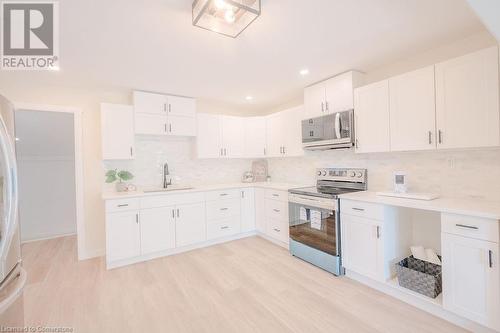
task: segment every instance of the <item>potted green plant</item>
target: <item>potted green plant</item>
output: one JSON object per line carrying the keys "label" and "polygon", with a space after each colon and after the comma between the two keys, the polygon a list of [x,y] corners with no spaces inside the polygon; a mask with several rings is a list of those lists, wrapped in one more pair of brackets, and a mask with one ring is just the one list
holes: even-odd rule
{"label": "potted green plant", "polygon": [[116,191],[119,192],[123,192],[127,190],[127,185],[125,182],[130,180],[134,178],[133,174],[128,171],[124,170],[119,171],[116,169],[112,170],[110,170],[106,172],[105,176],[106,178],[105,182],[108,183],[112,183],[116,182]]}

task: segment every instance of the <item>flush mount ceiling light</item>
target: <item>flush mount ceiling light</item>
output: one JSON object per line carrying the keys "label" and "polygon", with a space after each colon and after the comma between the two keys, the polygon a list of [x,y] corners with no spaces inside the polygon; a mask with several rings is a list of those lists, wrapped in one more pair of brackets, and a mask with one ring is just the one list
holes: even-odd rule
{"label": "flush mount ceiling light", "polygon": [[261,13],[261,0],[195,0],[192,5],[192,25],[205,29],[216,32],[223,35],[235,38],[253,22]]}

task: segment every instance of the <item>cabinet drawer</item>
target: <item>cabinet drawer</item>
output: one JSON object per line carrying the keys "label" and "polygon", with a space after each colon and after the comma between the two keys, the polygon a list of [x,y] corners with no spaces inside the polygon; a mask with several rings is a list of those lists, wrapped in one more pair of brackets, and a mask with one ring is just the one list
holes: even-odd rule
{"label": "cabinet drawer", "polygon": [[240,232],[240,221],[239,217],[234,217],[232,218],[226,219],[215,223],[211,223],[207,224],[207,240],[214,239],[224,237],[236,234]]}
{"label": "cabinet drawer", "polygon": [[135,210],[139,209],[139,199],[137,198],[128,198],[126,199],[106,200],[105,204],[105,208],[106,212],[117,212],[124,211]]}
{"label": "cabinet drawer", "polygon": [[211,191],[206,193],[206,199],[207,201],[211,201],[223,199],[231,199],[240,198],[241,194],[241,193],[240,189],[225,189],[227,190],[223,190]]}
{"label": "cabinet drawer", "polygon": [[288,223],[284,221],[275,220],[271,218],[267,218],[267,222],[266,233],[268,236],[285,243],[289,243],[289,231],[288,227],[289,227]]}
{"label": "cabinet drawer", "polygon": [[287,191],[283,191],[270,189],[266,189],[266,193],[265,195],[267,199],[271,199],[276,200],[288,202],[288,193]]}
{"label": "cabinet drawer", "polygon": [[454,214],[441,214],[441,222],[442,232],[463,236],[476,239],[494,242],[499,242],[499,221],[486,219]]}
{"label": "cabinet drawer", "polygon": [[266,217],[276,220],[288,223],[288,204],[289,203],[280,201],[266,199]]}
{"label": "cabinet drawer", "polygon": [[150,196],[144,197],[140,199],[140,205],[142,209],[149,208],[155,208],[194,203],[203,202],[205,201],[204,193],[200,192],[198,193],[174,194],[166,194],[155,196]]}
{"label": "cabinet drawer", "polygon": [[225,219],[231,217],[240,217],[240,199],[238,198],[236,199],[232,199],[212,201],[208,201],[206,204],[207,216],[207,220],[209,221]]}
{"label": "cabinet drawer", "polygon": [[382,220],[384,219],[384,210],[383,205],[358,201],[346,200],[341,200],[340,210],[343,214],[357,216],[371,219]]}

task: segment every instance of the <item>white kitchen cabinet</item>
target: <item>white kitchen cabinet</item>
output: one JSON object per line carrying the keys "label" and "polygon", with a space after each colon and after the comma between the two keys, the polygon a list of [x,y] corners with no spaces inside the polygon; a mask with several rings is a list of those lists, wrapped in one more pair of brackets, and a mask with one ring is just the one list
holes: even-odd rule
{"label": "white kitchen cabinet", "polygon": [[355,71],[350,71],[308,87],[304,88],[304,110],[301,114],[300,119],[309,119],[336,112],[349,110],[354,108],[353,95],[353,90],[364,82],[363,74]]}
{"label": "white kitchen cabinet", "polygon": [[245,188],[241,190],[241,232],[248,232],[256,230],[256,216],[255,193],[255,189],[251,188]]}
{"label": "white kitchen cabinet", "polygon": [[168,116],[167,120],[168,124],[167,133],[168,135],[181,136],[196,136],[196,122],[194,117],[176,116]]}
{"label": "white kitchen cabinet", "polygon": [[196,117],[196,100],[192,98],[167,95],[167,112],[169,116]]}
{"label": "white kitchen cabinet", "polygon": [[302,113],[303,107],[296,107],[278,113],[272,114],[267,117],[266,133],[267,141],[267,157],[274,157],[299,156],[304,154],[302,146],[301,131],[301,125],[300,116]]}
{"label": "white kitchen cabinet", "polygon": [[134,143],[134,114],[133,107],[126,105],[113,104],[105,103],[101,103],[101,124],[102,146],[102,156],[104,160],[122,160],[133,159],[135,158]]}
{"label": "white kitchen cabinet", "polygon": [[140,228],[141,250],[141,255],[162,251],[169,249],[174,248],[176,244],[175,239],[175,206],[165,207],[141,210],[140,215]]}
{"label": "white kitchen cabinet", "polygon": [[166,116],[159,116],[151,114],[139,113],[135,113],[135,134],[148,135],[168,135],[168,122]]}
{"label": "white kitchen cabinet", "polygon": [[499,299],[500,291],[499,286],[500,282],[499,267],[499,244],[495,243],[446,233],[442,233],[442,251],[443,265],[442,269],[443,287],[443,304],[444,308],[459,315],[496,330],[500,330],[500,310]]}
{"label": "white kitchen cabinet", "polygon": [[438,148],[462,148],[496,146],[500,145],[499,94],[498,47],[492,47],[440,63],[435,65],[436,75],[436,116],[438,136]]}
{"label": "white kitchen cabinet", "polygon": [[205,207],[205,203],[195,203],[191,204],[177,205],[175,213],[176,217],[176,245],[177,247],[189,245],[201,242],[206,240],[206,228]]}
{"label": "white kitchen cabinet", "polygon": [[134,108],[136,113],[145,113],[159,115],[166,115],[168,110],[167,107],[167,99],[166,95],[162,94],[145,92],[139,91],[133,91],[133,100]]}
{"label": "white kitchen cabinet", "polygon": [[141,246],[139,216],[139,211],[132,210],[129,211],[110,213],[106,215],[106,258],[107,262],[126,259],[135,257],[141,255]]}
{"label": "white kitchen cabinet", "polygon": [[389,83],[387,79],[383,81],[378,82],[355,89],[354,93],[356,138],[356,153],[379,152],[383,152],[390,151],[390,132],[389,93]]}
{"label": "white kitchen cabinet", "polygon": [[352,215],[341,214],[341,228],[342,232],[341,237],[343,265],[346,269],[380,281],[384,281],[384,259],[382,233],[382,222],[380,221]]}
{"label": "white kitchen cabinet", "polygon": [[262,188],[255,188],[254,193],[255,191],[255,222],[256,230],[260,233],[265,234],[266,232],[266,217],[265,200],[266,202],[265,196],[265,192],[266,190]]}
{"label": "white kitchen cabinet", "polygon": [[222,143],[223,157],[234,158],[240,158],[244,157],[244,122],[245,118],[232,116],[221,116],[222,128]]}
{"label": "white kitchen cabinet", "polygon": [[197,158],[215,158],[222,157],[222,148],[221,125],[220,116],[218,115],[202,113],[197,113],[197,136],[196,140]]}
{"label": "white kitchen cabinet", "polygon": [[[435,100],[434,66],[430,66],[425,68],[394,77],[389,79],[390,121],[390,147],[392,151],[430,150],[429,149],[436,149]],[[364,133],[360,133],[362,137]]]}
{"label": "white kitchen cabinet", "polygon": [[266,157],[267,138],[266,137],[266,117],[249,117],[244,119],[244,156],[252,158],[259,158]]}

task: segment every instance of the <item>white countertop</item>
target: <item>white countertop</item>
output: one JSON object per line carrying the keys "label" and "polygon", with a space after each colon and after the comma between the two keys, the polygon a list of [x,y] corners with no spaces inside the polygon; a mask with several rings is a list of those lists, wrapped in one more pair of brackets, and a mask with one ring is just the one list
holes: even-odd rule
{"label": "white countertop", "polygon": [[449,198],[443,197],[428,201],[422,200],[398,198],[377,195],[376,192],[367,191],[363,192],[356,192],[344,194],[339,197],[345,199],[365,202],[419,209],[433,211],[465,215],[491,219],[500,220],[500,202],[477,199],[472,198],[468,199]]}
{"label": "white countertop", "polygon": [[306,187],[311,185],[285,183],[267,182],[255,182],[253,183],[234,183],[222,184],[200,185],[193,185],[192,188],[169,191],[150,192],[146,193],[139,189],[133,192],[121,192],[111,191],[103,192],[102,197],[105,200],[119,199],[128,198],[149,196],[168,195],[188,193],[203,192],[215,190],[239,188],[247,188],[252,187],[265,188],[286,191],[292,188]]}

